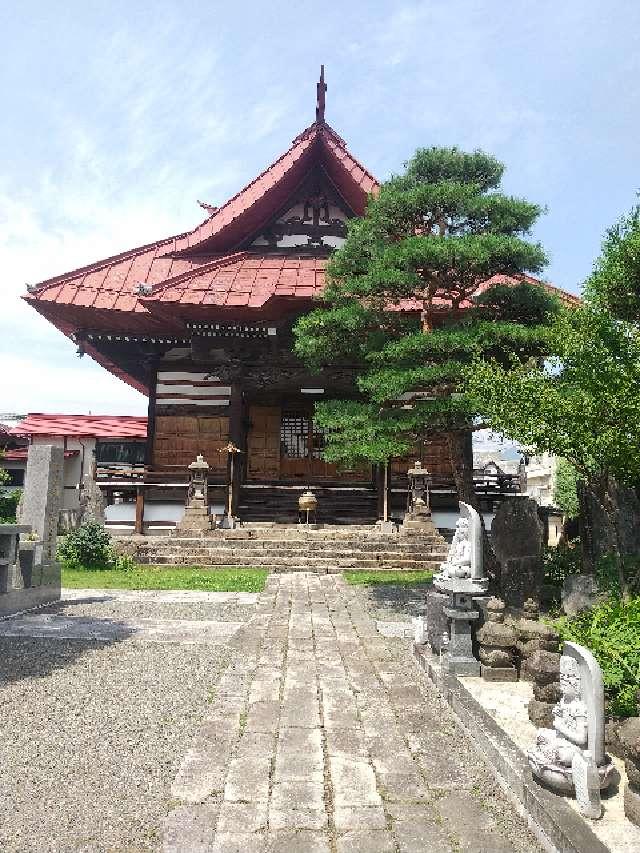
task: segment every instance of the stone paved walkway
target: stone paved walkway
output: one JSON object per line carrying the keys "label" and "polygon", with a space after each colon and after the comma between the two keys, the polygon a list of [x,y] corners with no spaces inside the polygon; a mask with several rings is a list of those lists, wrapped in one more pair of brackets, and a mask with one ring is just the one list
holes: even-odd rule
{"label": "stone paved walkway", "polygon": [[465,738],[458,732],[447,708],[411,662],[406,640],[382,638],[353,590],[338,576],[294,574],[270,576],[254,617],[230,642],[240,657],[222,678],[210,712],[183,763],[171,791],[177,805],[164,825],[163,853],[419,853],[482,853],[540,851],[538,845],[496,787]]}

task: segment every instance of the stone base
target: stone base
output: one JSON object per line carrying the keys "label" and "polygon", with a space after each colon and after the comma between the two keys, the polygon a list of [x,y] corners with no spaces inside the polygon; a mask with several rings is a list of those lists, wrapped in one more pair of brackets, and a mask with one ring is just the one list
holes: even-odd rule
{"label": "stone base", "polygon": [[190,505],[186,507],[184,515],[182,519],[176,526],[175,531],[176,535],[181,535],[188,534],[195,535],[204,533],[212,528],[212,519],[207,507],[200,505]]}
{"label": "stone base", "polygon": [[538,728],[553,728],[553,718],[552,713],[555,703],[551,704],[539,701],[535,699],[531,699],[528,704],[528,715],[531,722]]}
{"label": "stone base", "polygon": [[640,792],[633,790],[627,784],[624,794],[624,808],[626,817],[636,825],[640,826]]}
{"label": "stone base", "polygon": [[443,662],[444,667],[448,672],[459,676],[476,677],[480,677],[481,666],[479,662],[473,658],[463,658],[453,656],[447,653],[444,657]]}
{"label": "stone base", "polygon": [[57,585],[46,585],[10,591],[4,594],[0,595],[0,617],[3,617],[54,602],[59,601],[61,593],[59,581]]}
{"label": "stone base", "polygon": [[434,591],[429,591],[426,596],[426,607],[427,639],[432,651],[439,654],[442,648],[443,635],[449,636],[448,620],[444,612],[444,608],[448,602],[449,598],[448,594]]}
{"label": "stone base", "polygon": [[405,517],[401,528],[403,533],[412,533],[425,535],[436,535],[437,531],[430,517],[414,518]]}
{"label": "stone base", "polygon": [[375,525],[379,532],[385,534],[396,534],[398,531],[398,524],[394,521],[385,521],[379,520]]}
{"label": "stone base", "polygon": [[498,682],[515,682],[518,680],[518,676],[516,668],[512,666],[506,667],[492,667],[481,664],[481,676],[484,680]]}

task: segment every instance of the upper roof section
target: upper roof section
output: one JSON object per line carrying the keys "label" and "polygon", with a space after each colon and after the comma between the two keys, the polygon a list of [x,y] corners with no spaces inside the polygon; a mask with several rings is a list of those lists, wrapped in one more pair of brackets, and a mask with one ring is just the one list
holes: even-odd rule
{"label": "upper roof section", "polygon": [[29,413],[21,423],[10,431],[11,435],[22,436],[81,437],[92,437],[104,439],[113,439],[144,440],[147,436],[147,417],[139,416],[76,415]]}
{"label": "upper roof section", "polygon": [[[33,287],[24,298],[66,334],[88,329],[159,332],[167,328],[166,322],[150,314],[148,296],[162,300],[162,293],[172,281],[218,264],[228,264],[238,250],[247,248],[256,237],[254,251],[257,255],[264,240],[261,232],[287,208],[287,203],[300,202],[300,194],[305,187],[320,187],[331,203],[326,205],[327,217],[336,204],[349,216],[364,214],[369,194],[377,192],[379,183],[349,152],[344,141],[324,120],[324,108],[319,98],[316,121],[302,132],[283,155],[243,189],[219,208],[206,207],[212,212],[201,224],[189,232],[135,248],[44,281]],[[308,295],[308,277],[305,273],[304,295]],[[248,303],[231,299],[228,306]],[[269,296],[263,287],[262,291],[265,301]]]}

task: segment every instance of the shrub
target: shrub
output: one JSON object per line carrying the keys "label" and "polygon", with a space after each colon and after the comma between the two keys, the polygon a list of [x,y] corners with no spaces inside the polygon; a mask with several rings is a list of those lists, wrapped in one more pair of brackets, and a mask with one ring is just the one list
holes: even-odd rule
{"label": "shrub", "polygon": [[112,567],[114,556],[111,545],[111,537],[101,524],[90,521],[83,524],[76,529],[69,532],[58,550],[58,557],[70,566],[94,569],[104,569]]}
{"label": "shrub", "polygon": [[572,618],[565,617],[556,621],[555,625],[560,634],[562,640],[569,640],[585,646],[590,649],[600,664],[603,672],[607,709],[613,716],[633,716],[637,714],[636,693],[640,688],[640,596],[636,596],[627,601],[611,595],[607,600]]}
{"label": "shrub", "polygon": [[567,543],[562,543],[555,547],[546,547],[544,554],[544,571],[546,583],[557,588],[561,589],[567,576],[580,573],[582,569],[580,543],[577,539]]}
{"label": "shrub", "polygon": [[0,492],[0,523],[15,523],[16,519],[16,513],[21,494],[21,489],[12,489],[14,490]]}

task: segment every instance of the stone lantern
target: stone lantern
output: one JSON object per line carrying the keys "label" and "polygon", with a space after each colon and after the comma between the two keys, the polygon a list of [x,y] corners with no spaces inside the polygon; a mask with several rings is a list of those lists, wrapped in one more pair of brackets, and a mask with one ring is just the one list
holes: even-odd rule
{"label": "stone lantern", "polygon": [[419,532],[435,532],[431,518],[430,497],[429,492],[431,476],[427,468],[422,466],[421,461],[415,461],[414,466],[407,471],[408,481],[407,510],[403,524],[404,530],[415,530]]}
{"label": "stone lantern", "polygon": [[194,461],[188,466],[190,482],[189,481],[188,504],[193,502],[197,505],[203,505],[208,506],[208,478],[209,466],[200,453]]}
{"label": "stone lantern", "polygon": [[211,529],[211,520],[208,502],[208,478],[209,466],[202,455],[198,455],[195,461],[188,466],[189,482],[185,512],[182,519],[176,526],[176,533],[179,535],[183,533],[190,534],[202,534],[206,531]]}

